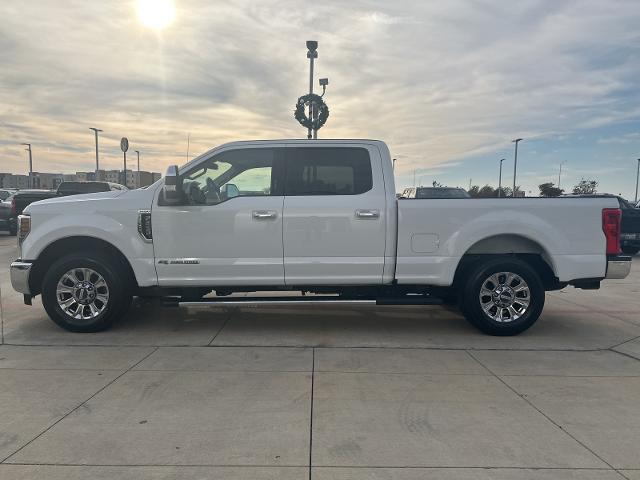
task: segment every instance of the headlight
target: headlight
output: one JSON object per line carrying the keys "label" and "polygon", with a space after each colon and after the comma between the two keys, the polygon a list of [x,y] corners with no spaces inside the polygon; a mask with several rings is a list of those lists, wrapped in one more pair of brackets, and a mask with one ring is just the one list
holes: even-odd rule
{"label": "headlight", "polygon": [[17,221],[17,233],[18,243],[21,244],[28,235],[31,229],[31,219],[30,215],[19,215]]}

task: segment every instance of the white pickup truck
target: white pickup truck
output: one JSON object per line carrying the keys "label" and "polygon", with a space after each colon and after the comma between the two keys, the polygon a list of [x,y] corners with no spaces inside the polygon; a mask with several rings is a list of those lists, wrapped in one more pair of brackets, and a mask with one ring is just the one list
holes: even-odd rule
{"label": "white pickup truck", "polygon": [[[630,271],[631,257],[620,256],[620,211],[615,198],[397,199],[390,153],[384,142],[369,140],[286,140],[235,142],[212,149],[179,169],[173,165],[162,180],[144,189],[100,193],[52,199],[31,204],[19,219],[18,234],[21,256],[11,266],[12,287],[24,294],[26,304],[39,293],[51,320],[70,331],[102,331],[125,314],[134,296],[160,296],[178,303],[283,303],[371,302],[383,305],[457,303],[468,320],[485,333],[508,336],[524,331],[535,322],[543,310],[545,291],[571,286],[596,290],[604,278],[624,278]],[[297,291],[314,295],[233,296],[234,292],[263,292],[267,291]]]}

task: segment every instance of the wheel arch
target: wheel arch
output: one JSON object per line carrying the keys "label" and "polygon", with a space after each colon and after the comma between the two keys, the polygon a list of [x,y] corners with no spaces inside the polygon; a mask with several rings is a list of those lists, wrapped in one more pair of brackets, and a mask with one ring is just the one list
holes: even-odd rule
{"label": "wheel arch", "polygon": [[137,289],[138,285],[133,268],[123,253],[116,247],[112,244],[102,239],[89,236],[71,236],[59,239],[51,243],[43,250],[35,261],[29,279],[29,286],[33,295],[38,295],[41,291],[43,278],[49,268],[56,260],[69,253],[84,251],[90,251],[99,252],[114,260],[125,274],[130,287]]}
{"label": "wheel arch", "polygon": [[555,270],[552,256],[548,252],[539,242],[520,234],[498,234],[489,236],[477,241],[466,250],[457,266],[454,276],[453,286],[458,288],[468,272],[480,262],[496,258],[516,258],[522,260],[537,272],[547,290],[557,289],[562,286],[558,280]]}

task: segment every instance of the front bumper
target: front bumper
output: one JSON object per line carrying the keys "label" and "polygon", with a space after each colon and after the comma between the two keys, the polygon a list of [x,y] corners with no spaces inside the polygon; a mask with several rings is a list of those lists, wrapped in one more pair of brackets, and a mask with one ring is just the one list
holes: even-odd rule
{"label": "front bumper", "polygon": [[631,268],[631,264],[632,260],[630,256],[617,255],[619,256],[612,256],[607,258],[607,262],[606,279],[621,279],[625,278],[629,275]]}
{"label": "front bumper", "polygon": [[33,263],[21,260],[12,261],[10,268],[10,277],[12,286],[16,291],[24,294],[25,295],[31,295],[29,284],[29,277]]}

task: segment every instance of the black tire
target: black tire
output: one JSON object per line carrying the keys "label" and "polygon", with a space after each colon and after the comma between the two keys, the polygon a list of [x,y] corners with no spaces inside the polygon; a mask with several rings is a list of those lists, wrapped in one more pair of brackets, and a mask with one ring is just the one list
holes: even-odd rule
{"label": "black tire", "polygon": [[[132,303],[132,297],[130,283],[124,270],[118,263],[109,257],[88,252],[66,255],[53,263],[44,276],[42,287],[42,303],[49,317],[57,324],[68,331],[77,332],[96,332],[108,329],[118,320],[125,315]],[[79,319],[64,311],[58,303],[57,290],[58,283],[66,273],[76,269],[91,269],[103,278],[107,288],[108,298],[106,302],[98,302],[93,305],[102,310],[95,317],[87,319]],[[81,308],[80,302],[75,303]],[[97,286],[94,291],[98,292]]]}
{"label": "black tire", "polygon": [[[516,258],[496,258],[479,263],[469,271],[461,294],[461,310],[467,320],[481,331],[487,334],[497,336],[509,336],[516,335],[530,328],[538,319],[543,309],[545,300],[545,289],[538,273],[526,263]],[[505,287],[507,275],[499,275],[504,272],[514,274],[526,283],[529,291],[514,292],[523,284],[517,283],[518,279],[514,278],[506,292],[492,290],[495,295],[486,295],[480,296],[482,287],[492,286],[491,277],[496,273],[497,287]],[[513,310],[497,306],[510,304]],[[529,303],[525,308],[524,304],[528,297]],[[486,309],[488,313],[483,308],[483,301]],[[503,321],[497,320],[499,316]]]}
{"label": "black tire", "polygon": [[640,253],[640,248],[636,247],[622,247],[622,252],[628,255],[636,255],[639,251]]}

